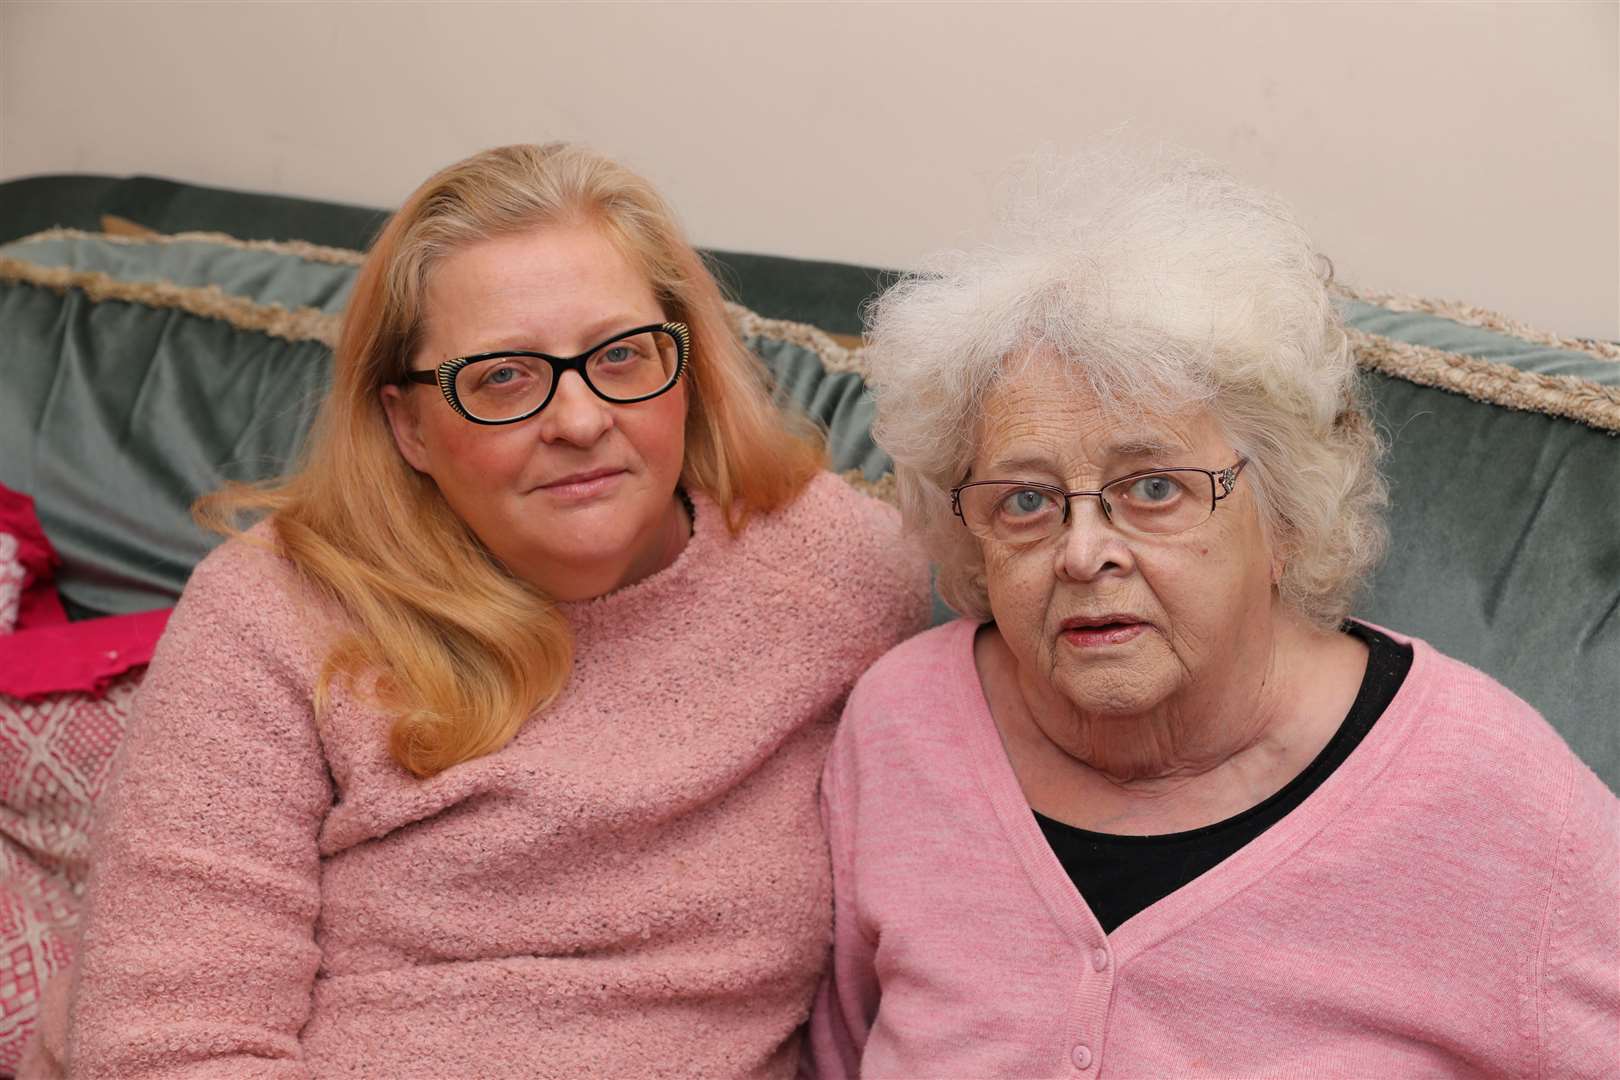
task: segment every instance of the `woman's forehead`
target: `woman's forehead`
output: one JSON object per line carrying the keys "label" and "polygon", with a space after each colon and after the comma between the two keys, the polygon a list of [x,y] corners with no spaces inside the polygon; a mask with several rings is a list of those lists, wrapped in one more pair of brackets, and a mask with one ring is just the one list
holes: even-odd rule
{"label": "woman's forehead", "polygon": [[1000,382],[987,397],[981,412],[975,458],[979,468],[1036,465],[1065,472],[1078,468],[1143,461],[1161,464],[1223,447],[1225,441],[1215,415],[1204,405],[1170,411],[1103,402],[1093,390],[1073,378],[1043,377],[1036,368]]}
{"label": "woman's forehead", "polygon": [[571,355],[625,328],[662,320],[661,307],[647,279],[597,227],[582,222],[541,226],[477,241],[447,255],[428,278],[423,316],[429,352],[450,356],[517,348]]}

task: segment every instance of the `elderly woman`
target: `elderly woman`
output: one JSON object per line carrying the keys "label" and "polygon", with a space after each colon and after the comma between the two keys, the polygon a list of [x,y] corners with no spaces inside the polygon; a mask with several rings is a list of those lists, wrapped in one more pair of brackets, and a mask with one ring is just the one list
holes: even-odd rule
{"label": "elderly woman", "polygon": [[47,1047],[75,1078],[791,1076],[830,934],[830,880],[815,791],[838,711],[860,671],[926,620],[926,565],[898,542],[899,516],[820,470],[820,442],[773,407],[758,366],[729,327],[719,290],[654,190],[628,170],[580,148],[519,146],[484,152],[429,178],[392,220],[369,253],[348,308],[323,419],[300,472],[266,491],[227,494],[214,511],[266,508],[270,518],[199,565],[154,659],[98,829],[80,966],[71,985],[70,1022],[48,1021]]}
{"label": "elderly woman", "polygon": [[1175,159],[1053,181],[993,244],[904,280],[877,306],[871,354],[882,443],[895,459],[906,518],[938,561],[940,592],[964,617],[897,647],[857,684],[824,774],[823,808],[834,858],[836,945],[810,1030],[821,1077],[1612,1076],[1620,1065],[1620,805],[1531,708],[1486,676],[1397,631],[1345,620],[1352,596],[1381,550],[1379,443],[1358,409],[1355,368],[1317,256],[1288,209],[1198,162]]}

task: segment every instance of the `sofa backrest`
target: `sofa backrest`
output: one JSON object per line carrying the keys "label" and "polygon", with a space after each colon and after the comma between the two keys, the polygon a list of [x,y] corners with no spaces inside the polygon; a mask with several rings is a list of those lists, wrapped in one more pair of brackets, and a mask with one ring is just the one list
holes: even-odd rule
{"label": "sofa backrest", "polygon": [[[112,613],[167,605],[215,539],[190,522],[189,502],[227,480],[273,477],[294,459],[328,379],[329,348],[360,255],[330,241],[376,230],[379,212],[309,203],[316,228],[295,242],[218,234],[113,236],[81,228],[46,232],[0,247],[0,364],[8,391],[0,397],[0,482],[30,494],[65,561],[60,588],[78,610]],[[1620,786],[1620,437],[1620,350],[1612,344],[1557,339],[1474,309],[1382,296],[1346,295],[1345,304],[1379,424],[1390,443],[1391,551],[1356,608],[1358,616],[1418,636],[1495,676],[1541,710],[1612,787]],[[888,482],[888,460],[870,439],[871,409],[858,342],[859,304],[888,279],[881,270],[720,253],[717,270],[749,306],[732,309],[738,326],[788,397],[828,428],[833,467],[880,495]],[[172,229],[186,224],[176,205],[199,205],[198,223],[214,230],[251,217],[261,197],[143,180],[153,221]],[[294,228],[296,200],[275,200],[266,213],[278,228]],[[122,181],[109,181],[95,205],[141,212],[139,200],[109,196]],[[0,214],[0,233],[57,220],[17,221]],[[7,192],[18,181],[0,185],[0,207],[16,207]],[[63,210],[56,219],[85,224]]]}

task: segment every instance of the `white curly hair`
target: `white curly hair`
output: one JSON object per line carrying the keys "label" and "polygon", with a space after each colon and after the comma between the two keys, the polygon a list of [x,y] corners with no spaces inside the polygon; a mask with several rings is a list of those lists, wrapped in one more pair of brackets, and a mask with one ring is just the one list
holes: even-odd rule
{"label": "white curly hair", "polygon": [[974,453],[983,402],[999,380],[1018,377],[1024,358],[1053,356],[1107,408],[1165,414],[1201,404],[1212,411],[1236,450],[1247,456],[1265,527],[1286,558],[1279,586],[1282,599],[1317,626],[1337,626],[1384,549],[1386,489],[1377,467],[1384,447],[1365,415],[1358,373],[1338,309],[1327,291],[1333,271],[1283,201],[1241,183],[1217,165],[1179,149],[1125,150],[1112,147],[1081,158],[1036,160],[1020,172],[996,236],[974,249],[943,252],[904,277],[868,310],[870,382],[878,405],[874,438],[893,459],[902,513],[939,567],[939,594],[955,611],[980,619],[990,616],[980,543],[951,515],[949,489],[963,480]]}

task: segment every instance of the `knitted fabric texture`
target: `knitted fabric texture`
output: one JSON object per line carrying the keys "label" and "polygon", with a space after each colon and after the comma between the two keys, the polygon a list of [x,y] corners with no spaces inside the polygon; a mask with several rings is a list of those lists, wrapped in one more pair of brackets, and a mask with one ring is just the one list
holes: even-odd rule
{"label": "knitted fabric texture", "polygon": [[1620,803],[1532,709],[1486,676],[1413,640],[1414,663],[1398,695],[1350,757],[1291,814],[1231,857],[1105,935],[1042,836],[1004,752],[972,662],[973,623],[961,620],[927,632],[888,655],[856,686],[829,759],[822,802],[833,852],[836,918],[833,968],[818,997],[810,1028],[815,1072],[821,1077],[1613,1077],[1620,1058]]}
{"label": "knitted fabric texture", "polygon": [[287,563],[248,540],[227,542],[197,568],[155,657],[97,828],[80,965],[65,1004],[66,979],[51,984],[45,1037],[21,1075],[45,1075],[65,1052],[72,1077],[313,1077],[790,1076],[830,934],[830,881],[815,795],[819,771],[845,696],[862,669],[927,619],[927,567],[899,542],[897,514],[823,473],[793,505],[730,537],[715,504],[695,494],[694,536],[670,568],[612,595],[565,607],[576,634],[576,664],[562,695],[498,752],[418,781],[393,762],[385,745],[389,722],[359,695],[340,692],[317,723],[310,697],[333,612],[310,601]]}

